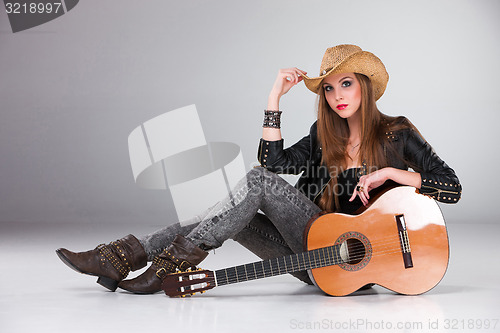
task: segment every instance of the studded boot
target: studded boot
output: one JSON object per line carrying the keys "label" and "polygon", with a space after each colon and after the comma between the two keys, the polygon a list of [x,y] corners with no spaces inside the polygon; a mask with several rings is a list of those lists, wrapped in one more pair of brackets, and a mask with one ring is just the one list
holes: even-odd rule
{"label": "studded boot", "polygon": [[120,282],[118,286],[123,289],[138,294],[152,294],[161,291],[161,284],[165,276],[178,270],[184,270],[190,268],[194,268],[209,254],[192,243],[192,242],[178,234],[171,245],[161,253],[153,259],[151,266],[145,272],[133,279]]}
{"label": "studded boot", "polygon": [[132,235],[129,235],[106,245],[104,244],[99,245],[93,250],[75,253],[63,248],[56,250],[57,255],[66,265],[77,272],[98,277],[97,282],[111,291],[115,291],[119,282],[125,278],[129,272],[137,270],[146,266],[147,262],[147,255],[137,238]]}

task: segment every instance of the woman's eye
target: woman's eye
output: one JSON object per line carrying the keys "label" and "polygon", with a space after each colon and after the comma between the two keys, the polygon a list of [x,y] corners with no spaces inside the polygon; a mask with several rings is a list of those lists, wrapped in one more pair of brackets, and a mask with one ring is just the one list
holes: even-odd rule
{"label": "woman's eye", "polygon": [[343,87],[347,87],[351,86],[352,83],[349,81],[344,81],[342,84]]}
{"label": "woman's eye", "polygon": [[327,92],[332,90],[334,88],[330,86],[324,86],[324,91]]}

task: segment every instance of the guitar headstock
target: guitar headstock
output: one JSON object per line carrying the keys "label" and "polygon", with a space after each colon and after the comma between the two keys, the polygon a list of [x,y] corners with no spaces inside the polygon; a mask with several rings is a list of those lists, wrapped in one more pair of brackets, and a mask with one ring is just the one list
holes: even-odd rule
{"label": "guitar headstock", "polygon": [[203,293],[207,290],[214,288],[216,285],[214,272],[208,270],[198,269],[196,270],[180,271],[166,276],[162,283],[162,288],[166,295],[173,297],[184,297],[193,295],[198,292]]}

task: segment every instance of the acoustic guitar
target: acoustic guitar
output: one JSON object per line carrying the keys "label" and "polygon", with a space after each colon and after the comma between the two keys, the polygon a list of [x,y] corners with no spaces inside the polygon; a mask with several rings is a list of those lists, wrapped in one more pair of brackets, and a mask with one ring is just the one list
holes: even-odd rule
{"label": "acoustic guitar", "polygon": [[311,219],[305,232],[305,252],[214,271],[200,269],[169,274],[162,282],[162,288],[168,296],[174,297],[192,295],[215,287],[309,269],[309,275],[315,284],[328,295],[341,296],[351,294],[367,284],[376,284],[401,294],[414,295],[424,293],[438,284],[446,272],[449,255],[448,238],[445,223],[441,212],[437,204],[432,198],[418,193],[414,187],[402,186],[382,191],[370,200],[370,204],[358,215],[350,215],[338,213],[319,214]]}

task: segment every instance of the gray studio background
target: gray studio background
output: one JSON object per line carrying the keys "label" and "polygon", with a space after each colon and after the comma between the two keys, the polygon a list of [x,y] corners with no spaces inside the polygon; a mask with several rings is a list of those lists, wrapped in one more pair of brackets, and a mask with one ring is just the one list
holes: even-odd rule
{"label": "gray studio background", "polygon": [[[498,77],[500,73],[500,1],[491,0],[415,1],[177,1],[85,0],[60,18],[29,30],[13,34],[2,6],[0,18],[0,222],[123,223],[165,224],[175,221],[175,211],[169,192],[140,189],[133,181],[126,138],[132,130],[145,121],[170,110],[196,103],[207,141],[231,141],[241,146],[248,171],[255,161],[263,114],[268,94],[279,68],[296,66],[316,76],[325,48],[342,43],[355,43],[381,57],[389,72],[390,79],[387,91],[378,104],[384,113],[409,117],[443,159],[455,169],[461,180],[464,191],[462,200],[455,206],[440,205],[449,223],[499,222],[496,191],[499,185],[496,169],[498,162],[500,100]],[[306,134],[315,117],[315,97],[301,83],[282,99],[284,144],[290,145]]]}

